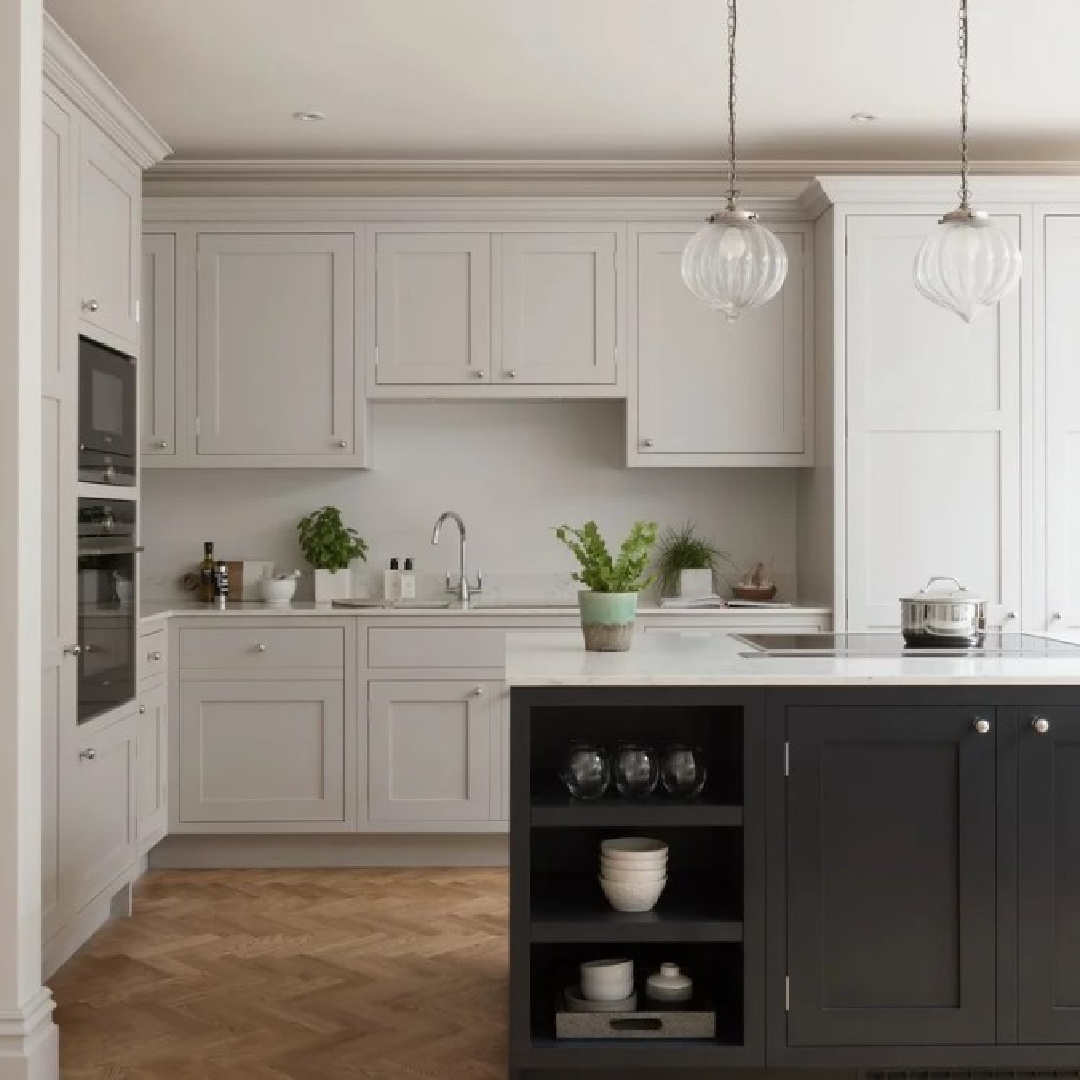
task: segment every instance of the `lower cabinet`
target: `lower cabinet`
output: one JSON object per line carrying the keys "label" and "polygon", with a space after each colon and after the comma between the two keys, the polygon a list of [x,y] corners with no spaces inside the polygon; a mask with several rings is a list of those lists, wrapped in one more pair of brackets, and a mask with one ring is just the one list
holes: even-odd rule
{"label": "lower cabinet", "polygon": [[91,725],[76,731],[72,741],[62,747],[60,771],[61,855],[62,890],[65,910],[77,911],[133,867],[137,849],[135,800],[136,724],[132,716],[98,727]]}
{"label": "lower cabinet", "polygon": [[[331,831],[330,824],[345,822],[345,731],[344,686],[341,680],[249,681],[223,680],[180,680],[178,820],[183,823],[259,824],[259,831]],[[226,828],[202,831],[235,831]]]}
{"label": "lower cabinet", "polygon": [[460,831],[469,823],[488,826],[501,815],[501,784],[495,782],[502,768],[501,746],[503,685],[499,682],[452,680],[373,680],[368,685],[368,820],[371,827],[407,825],[410,831]]}
{"label": "lower cabinet", "polygon": [[168,821],[167,786],[168,700],[167,685],[162,681],[158,684],[140,691],[137,721],[136,746],[136,815],[138,846],[141,855],[166,836]]}
{"label": "lower cabinet", "polygon": [[994,708],[850,706],[788,708],[787,858],[788,1042],[789,1047],[993,1044],[996,1037],[996,716]]}

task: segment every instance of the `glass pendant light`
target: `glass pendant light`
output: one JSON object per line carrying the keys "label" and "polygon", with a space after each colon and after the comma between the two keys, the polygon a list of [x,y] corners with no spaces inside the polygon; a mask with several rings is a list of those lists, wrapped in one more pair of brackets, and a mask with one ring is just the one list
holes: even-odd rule
{"label": "glass pendant light", "polygon": [[921,294],[934,303],[956,313],[969,324],[981,308],[992,306],[1017,285],[1021,274],[1022,262],[1020,251],[1011,236],[993,222],[986,212],[970,207],[968,144],[968,0],[960,0],[959,23],[959,61],[961,72],[961,172],[960,205],[940,218],[941,228],[925,240],[916,259],[914,271],[915,284]]}
{"label": "glass pendant light", "polygon": [[726,207],[710,216],[705,224],[690,240],[683,254],[681,268],[683,280],[692,293],[710,307],[721,311],[732,321],[748,309],[762,305],[776,295],[785,281],[788,265],[787,253],[779,239],[758,222],[756,213],[737,208],[735,133],[736,87],[735,43],[737,24],[737,0],[728,0],[728,61],[729,183]]}

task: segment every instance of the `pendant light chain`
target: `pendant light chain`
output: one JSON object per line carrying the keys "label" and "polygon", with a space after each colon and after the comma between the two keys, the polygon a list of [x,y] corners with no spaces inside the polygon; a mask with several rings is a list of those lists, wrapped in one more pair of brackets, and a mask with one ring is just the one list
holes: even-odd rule
{"label": "pendant light chain", "polygon": [[959,63],[961,71],[961,168],[960,209],[969,210],[970,197],[969,180],[968,126],[969,87],[968,56],[968,0],[960,0],[959,15]]}
{"label": "pendant light chain", "polygon": [[729,187],[727,203],[727,210],[734,210],[736,206],[737,191],[736,142],[736,41],[737,19],[737,0],[728,0],[727,35],[729,68],[728,89],[729,151]]}

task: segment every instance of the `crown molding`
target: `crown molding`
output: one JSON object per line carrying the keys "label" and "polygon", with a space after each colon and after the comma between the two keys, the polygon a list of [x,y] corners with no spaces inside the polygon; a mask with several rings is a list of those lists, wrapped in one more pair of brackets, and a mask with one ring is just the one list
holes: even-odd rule
{"label": "crown molding", "polygon": [[171,148],[54,20],[47,13],[44,17],[44,46],[43,69],[45,78],[68,98],[125,151],[140,168],[145,169],[161,161],[171,153]]}

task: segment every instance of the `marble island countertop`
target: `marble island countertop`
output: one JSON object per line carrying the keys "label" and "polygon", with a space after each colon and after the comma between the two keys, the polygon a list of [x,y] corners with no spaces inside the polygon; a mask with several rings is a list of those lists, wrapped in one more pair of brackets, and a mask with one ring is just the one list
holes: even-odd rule
{"label": "marble island countertop", "polygon": [[651,686],[687,686],[972,685],[1080,685],[1080,651],[1073,657],[1001,657],[909,654],[881,657],[790,657],[746,656],[748,645],[723,630],[690,629],[636,635],[631,650],[625,653],[588,653],[584,649],[580,632],[532,634],[527,630],[510,632],[507,639],[506,682],[512,687]]}

